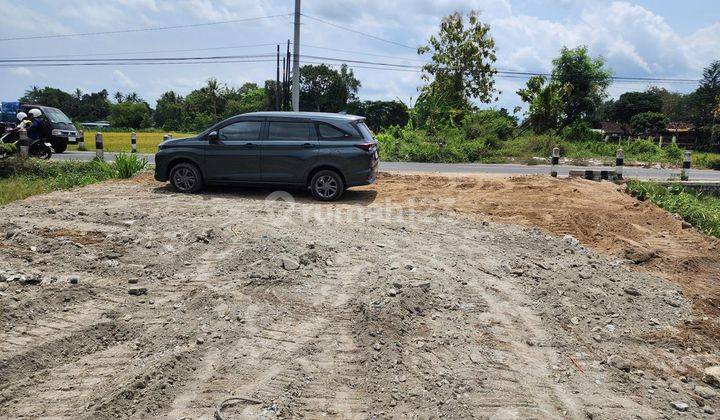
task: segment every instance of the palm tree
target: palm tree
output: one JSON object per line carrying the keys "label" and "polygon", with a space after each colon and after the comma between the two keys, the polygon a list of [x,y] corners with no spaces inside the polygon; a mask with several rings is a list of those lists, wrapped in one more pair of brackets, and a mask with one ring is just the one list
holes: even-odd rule
{"label": "palm tree", "polygon": [[208,79],[206,89],[212,105],[213,109],[213,116],[216,120],[218,116],[217,104],[217,100],[220,93],[220,86],[218,81],[214,78]]}
{"label": "palm tree", "polygon": [[115,93],[113,96],[117,103],[122,103],[124,98],[122,93],[118,91],[119,92],[115,92]]}

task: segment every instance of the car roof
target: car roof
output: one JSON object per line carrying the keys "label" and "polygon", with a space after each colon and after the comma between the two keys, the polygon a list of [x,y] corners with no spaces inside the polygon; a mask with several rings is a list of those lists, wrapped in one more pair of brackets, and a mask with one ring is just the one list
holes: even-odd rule
{"label": "car roof", "polygon": [[353,121],[364,120],[364,117],[354,115],[337,113],[315,112],[301,112],[279,111],[268,111],[264,112],[253,112],[239,115],[243,117],[247,116],[264,117],[300,118],[305,119],[322,120],[329,121],[333,120],[338,121]]}

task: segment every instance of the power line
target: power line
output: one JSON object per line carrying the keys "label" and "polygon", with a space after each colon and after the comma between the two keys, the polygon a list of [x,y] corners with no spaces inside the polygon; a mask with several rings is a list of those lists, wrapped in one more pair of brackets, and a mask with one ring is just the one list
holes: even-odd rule
{"label": "power line", "polygon": [[[247,60],[230,60],[208,61],[195,61],[179,62],[175,61],[163,62],[142,62],[138,61],[124,62],[99,62],[77,63],[47,63],[22,65],[22,67],[72,67],[95,66],[120,66],[163,65],[176,65],[199,64],[217,64],[240,63],[274,62],[274,59],[249,59]],[[18,67],[16,64],[0,64],[0,68],[9,68]]]}
{"label": "power line", "polygon": [[390,58],[402,60],[407,61],[415,61],[425,63],[429,61],[416,58],[398,57],[398,56],[378,54],[367,52],[354,51],[335,48],[326,47],[303,44],[303,48],[319,49],[331,51],[340,52],[351,54],[371,56],[375,57]]}
{"label": "power line", "polygon": [[38,59],[18,60],[10,59],[8,60],[0,59],[0,63],[34,63],[81,62],[115,62],[150,61],[177,61],[200,60],[213,60],[226,59],[249,58],[255,58],[273,56],[273,54],[265,53],[266,54],[244,55],[205,56],[197,57],[154,57],[132,58],[105,58],[101,59],[93,58],[63,59]]}
{"label": "power line", "polygon": [[359,31],[343,26],[335,24],[331,22],[302,13],[301,15],[312,20],[334,27],[343,30],[365,36],[373,39],[413,50],[417,50],[417,48],[404,44],[394,41],[379,37],[365,32]]}
{"label": "power line", "polygon": [[227,46],[184,49],[147,50],[143,51],[122,51],[102,53],[91,53],[67,54],[28,56],[2,57],[0,60],[17,60],[26,59],[49,58],[76,57],[86,57],[103,56],[124,55],[147,54],[161,53],[182,52],[190,52],[214,50],[251,48],[260,47],[274,46],[278,44],[283,44],[283,42],[277,42],[275,43],[267,43]]}
{"label": "power line", "polygon": [[156,31],[191,28],[223,24],[244,22],[261,20],[279,17],[286,17],[292,15],[291,13],[263,16],[248,18],[233,19],[227,20],[193,24],[175,25],[169,26],[119,30],[66,34],[46,35],[42,35],[22,37],[16,37],[0,38],[0,41],[30,40],[39,39],[62,38],[72,37],[91,36],[114,34],[140,32]]}
{"label": "power line", "polygon": [[[166,65],[174,63],[180,64],[194,62],[201,64],[213,63],[256,62],[251,60],[261,59],[275,56],[269,52],[264,54],[175,57],[107,58],[46,59],[0,59],[0,67],[15,67],[19,66],[30,67],[61,67],[91,65],[139,65],[156,63]],[[301,58],[307,58],[319,64],[328,64],[328,62],[349,63],[354,67],[359,68],[395,70],[403,70],[413,72],[422,72],[422,66],[399,63],[384,62],[311,55],[302,55]],[[623,82],[640,83],[699,83],[698,79],[662,78],[619,76],[612,76],[611,80],[619,83]],[[495,77],[525,79],[536,76],[549,77],[551,73],[499,70],[495,72]]]}

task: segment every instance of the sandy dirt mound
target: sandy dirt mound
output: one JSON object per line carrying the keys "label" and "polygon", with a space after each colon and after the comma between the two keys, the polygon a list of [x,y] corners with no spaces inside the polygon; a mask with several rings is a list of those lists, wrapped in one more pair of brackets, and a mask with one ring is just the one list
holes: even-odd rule
{"label": "sandy dirt mound", "polygon": [[[717,341],[707,341],[687,326],[699,323],[691,281],[653,275],[648,271],[669,257],[653,247],[656,256],[645,260],[644,270],[611,247],[613,240],[594,235],[594,224],[584,236],[554,220],[552,206],[532,205],[531,195],[562,201],[565,190],[579,195],[568,202],[566,210],[626,202],[630,212],[644,207],[652,223],[675,220],[644,203],[638,206],[608,184],[532,179],[474,179],[383,176],[375,189],[351,191],[343,203],[321,205],[300,194],[294,203],[264,200],[268,191],[216,189],[196,196],[179,195],[145,177],[35,197],[0,208],[0,417],[125,418],[211,418],[218,404],[233,395],[243,399],[222,412],[227,417],[355,417],[606,418],[712,416],[719,401],[716,392],[702,381],[702,368],[720,363]],[[639,215],[626,218],[644,228],[649,225]],[[430,199],[411,208],[406,200]],[[644,248],[640,234],[627,237]],[[684,232],[667,226],[668,237]],[[611,255],[584,248],[584,242]],[[686,229],[689,237],[711,242]]]}

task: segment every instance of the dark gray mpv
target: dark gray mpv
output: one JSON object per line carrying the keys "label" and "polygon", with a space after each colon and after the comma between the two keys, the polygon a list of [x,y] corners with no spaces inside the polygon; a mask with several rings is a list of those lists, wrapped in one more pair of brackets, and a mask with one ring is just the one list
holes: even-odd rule
{"label": "dark gray mpv", "polygon": [[200,191],[204,185],[220,184],[269,185],[309,188],[316,199],[325,201],[336,200],[349,187],[371,184],[375,181],[379,159],[377,144],[362,117],[342,114],[295,112],[259,112],[239,115],[218,123],[195,137],[162,142],[155,156],[155,178],[159,181],[169,181],[179,192],[194,193]]}

